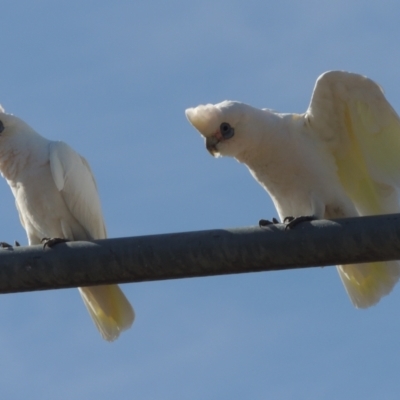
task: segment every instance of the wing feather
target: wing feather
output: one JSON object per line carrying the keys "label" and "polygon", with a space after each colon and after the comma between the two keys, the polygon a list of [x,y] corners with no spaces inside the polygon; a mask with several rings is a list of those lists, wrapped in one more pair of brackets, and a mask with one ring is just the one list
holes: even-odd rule
{"label": "wing feather", "polygon": [[[107,236],[95,179],[87,161],[64,142],[51,142],[50,147],[50,165],[53,178],[55,183],[63,198],[66,205],[75,219],[81,224],[88,234],[88,237],[74,237],[73,240],[103,239]],[[87,287],[79,288],[84,303],[103,338],[109,341],[115,340],[121,332],[129,328],[133,323],[135,316],[134,310],[117,284],[102,286]],[[66,232],[70,231],[70,227],[66,226],[62,229]],[[69,221],[61,221],[66,225]]]}
{"label": "wing feather", "polygon": [[[373,215],[400,212],[398,193],[400,186],[400,119],[385,97],[381,88],[373,81],[360,75],[338,71],[331,71],[322,75],[317,81],[310,105],[306,115],[312,133],[325,143],[335,157],[338,175],[343,186],[355,205],[360,215]],[[338,266],[338,271],[346,290],[355,306],[362,308],[368,307],[378,302],[380,298],[390,292],[400,277],[400,266],[398,261]]]}
{"label": "wing feather", "polygon": [[[53,178],[55,183],[71,213],[81,224],[88,233],[90,239],[103,239],[107,236],[102,214],[101,206],[96,184],[93,174],[86,160],[65,143],[61,142],[52,142],[50,145],[50,165]],[[74,238],[74,240],[86,239],[88,238]]]}
{"label": "wing feather", "polygon": [[361,75],[338,71],[332,71],[322,75],[317,81],[309,109],[307,114],[313,133],[325,142],[335,156],[339,177],[346,191],[354,202],[361,215],[371,215],[395,212],[399,211],[398,201],[393,200],[397,197],[395,188],[400,188],[400,119],[386,99],[380,87],[373,81]]}

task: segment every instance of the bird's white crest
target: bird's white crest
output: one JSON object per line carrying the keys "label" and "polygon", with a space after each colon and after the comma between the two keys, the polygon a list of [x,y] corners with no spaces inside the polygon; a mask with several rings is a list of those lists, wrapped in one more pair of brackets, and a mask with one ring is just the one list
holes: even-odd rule
{"label": "bird's white crest", "polygon": [[1,104],[0,105],[0,113],[5,113],[5,110]]}
{"label": "bird's white crest", "polygon": [[221,113],[220,109],[216,105],[210,104],[200,105],[194,108],[190,108],[185,111],[186,116],[191,124],[203,135],[206,136],[213,133],[212,131],[219,125],[218,123]]}
{"label": "bird's white crest", "polygon": [[[321,75],[317,80],[308,110],[303,114],[279,114],[266,110],[262,112],[244,104],[235,102],[224,102],[214,105],[199,106],[185,111],[189,120],[207,139],[209,152],[234,157],[247,166],[255,178],[270,194],[281,219],[306,215],[312,215],[319,218],[335,218],[394,213],[400,213],[399,195],[400,185],[400,119],[384,96],[381,87],[371,80],[361,75],[339,71],[330,71]],[[373,305],[390,292],[400,277],[399,261],[338,266],[338,271],[347,292],[356,307],[364,308]],[[225,138],[213,130],[223,122],[228,122],[235,133]]]}

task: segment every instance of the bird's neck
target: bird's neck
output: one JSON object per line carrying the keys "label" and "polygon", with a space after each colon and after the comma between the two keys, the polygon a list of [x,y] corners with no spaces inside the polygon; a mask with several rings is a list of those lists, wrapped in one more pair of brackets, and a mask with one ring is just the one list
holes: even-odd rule
{"label": "bird's neck", "polygon": [[287,169],[288,161],[297,156],[299,142],[298,135],[304,124],[304,119],[302,115],[292,114],[276,114],[266,111],[265,120],[261,120],[262,116],[260,116],[260,121],[253,126],[260,126],[259,131],[254,132],[251,136],[252,138],[249,142],[249,147],[236,157],[239,162],[243,163],[248,167],[255,178],[269,191],[282,180],[282,170]]}
{"label": "bird's neck", "polygon": [[46,163],[48,160],[48,147],[47,145],[49,141],[35,132],[27,134],[20,134],[9,137],[0,138],[0,171],[3,177],[9,182],[18,180],[18,177],[21,171],[29,171],[30,168],[36,165]]}
{"label": "bird's neck", "polygon": [[252,117],[252,124],[247,136],[247,145],[243,151],[236,156],[238,161],[247,165],[250,167],[261,164],[270,163],[285,154],[285,150],[293,146],[292,137],[298,123],[298,116],[294,114],[278,114],[268,110],[257,110]]}

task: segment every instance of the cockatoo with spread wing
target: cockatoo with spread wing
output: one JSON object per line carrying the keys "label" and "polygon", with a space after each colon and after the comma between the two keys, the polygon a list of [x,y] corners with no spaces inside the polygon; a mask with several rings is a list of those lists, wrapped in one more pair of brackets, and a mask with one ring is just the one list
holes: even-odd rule
{"label": "cockatoo with spread wing", "polygon": [[[0,170],[14,194],[21,223],[26,231],[30,245],[40,244],[43,238],[60,238],[70,240],[90,240],[106,238],[106,231],[95,181],[91,170],[86,160],[65,143],[47,140],[20,119],[7,113],[0,106]],[[134,310],[117,284],[79,288],[84,303],[103,338],[109,341],[116,339],[122,331],[127,329],[132,325],[134,318]]]}
{"label": "cockatoo with spread wing", "polygon": [[[380,87],[370,79],[357,74],[337,71],[323,73],[317,80],[308,110],[303,114],[279,114],[266,109],[261,110],[239,102],[225,101],[215,105],[209,104],[187,109],[186,115],[192,125],[204,136],[208,151],[215,156],[230,156],[247,166],[254,177],[270,195],[281,219],[306,216],[329,219],[400,212],[398,190],[400,186],[400,119],[386,99]],[[358,308],[365,308],[375,304],[392,290],[400,275],[400,266],[398,261],[343,265],[337,267],[340,277],[353,304]]]}

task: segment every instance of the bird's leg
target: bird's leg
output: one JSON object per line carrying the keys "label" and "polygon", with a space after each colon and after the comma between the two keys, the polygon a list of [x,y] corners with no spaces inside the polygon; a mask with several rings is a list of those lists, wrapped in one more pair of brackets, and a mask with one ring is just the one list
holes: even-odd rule
{"label": "bird's leg", "polygon": [[60,243],[63,243],[68,242],[68,239],[62,238],[44,238],[40,241],[43,243],[43,248],[49,247],[50,248]]}
{"label": "bird's leg", "polygon": [[311,216],[303,216],[295,217],[291,216],[285,217],[283,221],[286,225],[285,230],[289,230],[292,229],[299,224],[306,221],[312,221],[317,219],[318,218],[313,215],[309,215]]}
{"label": "bird's leg", "polygon": [[263,227],[268,226],[274,224],[279,224],[279,221],[275,218],[273,218],[272,221],[267,220],[263,219],[260,219],[259,222],[259,227]]}

